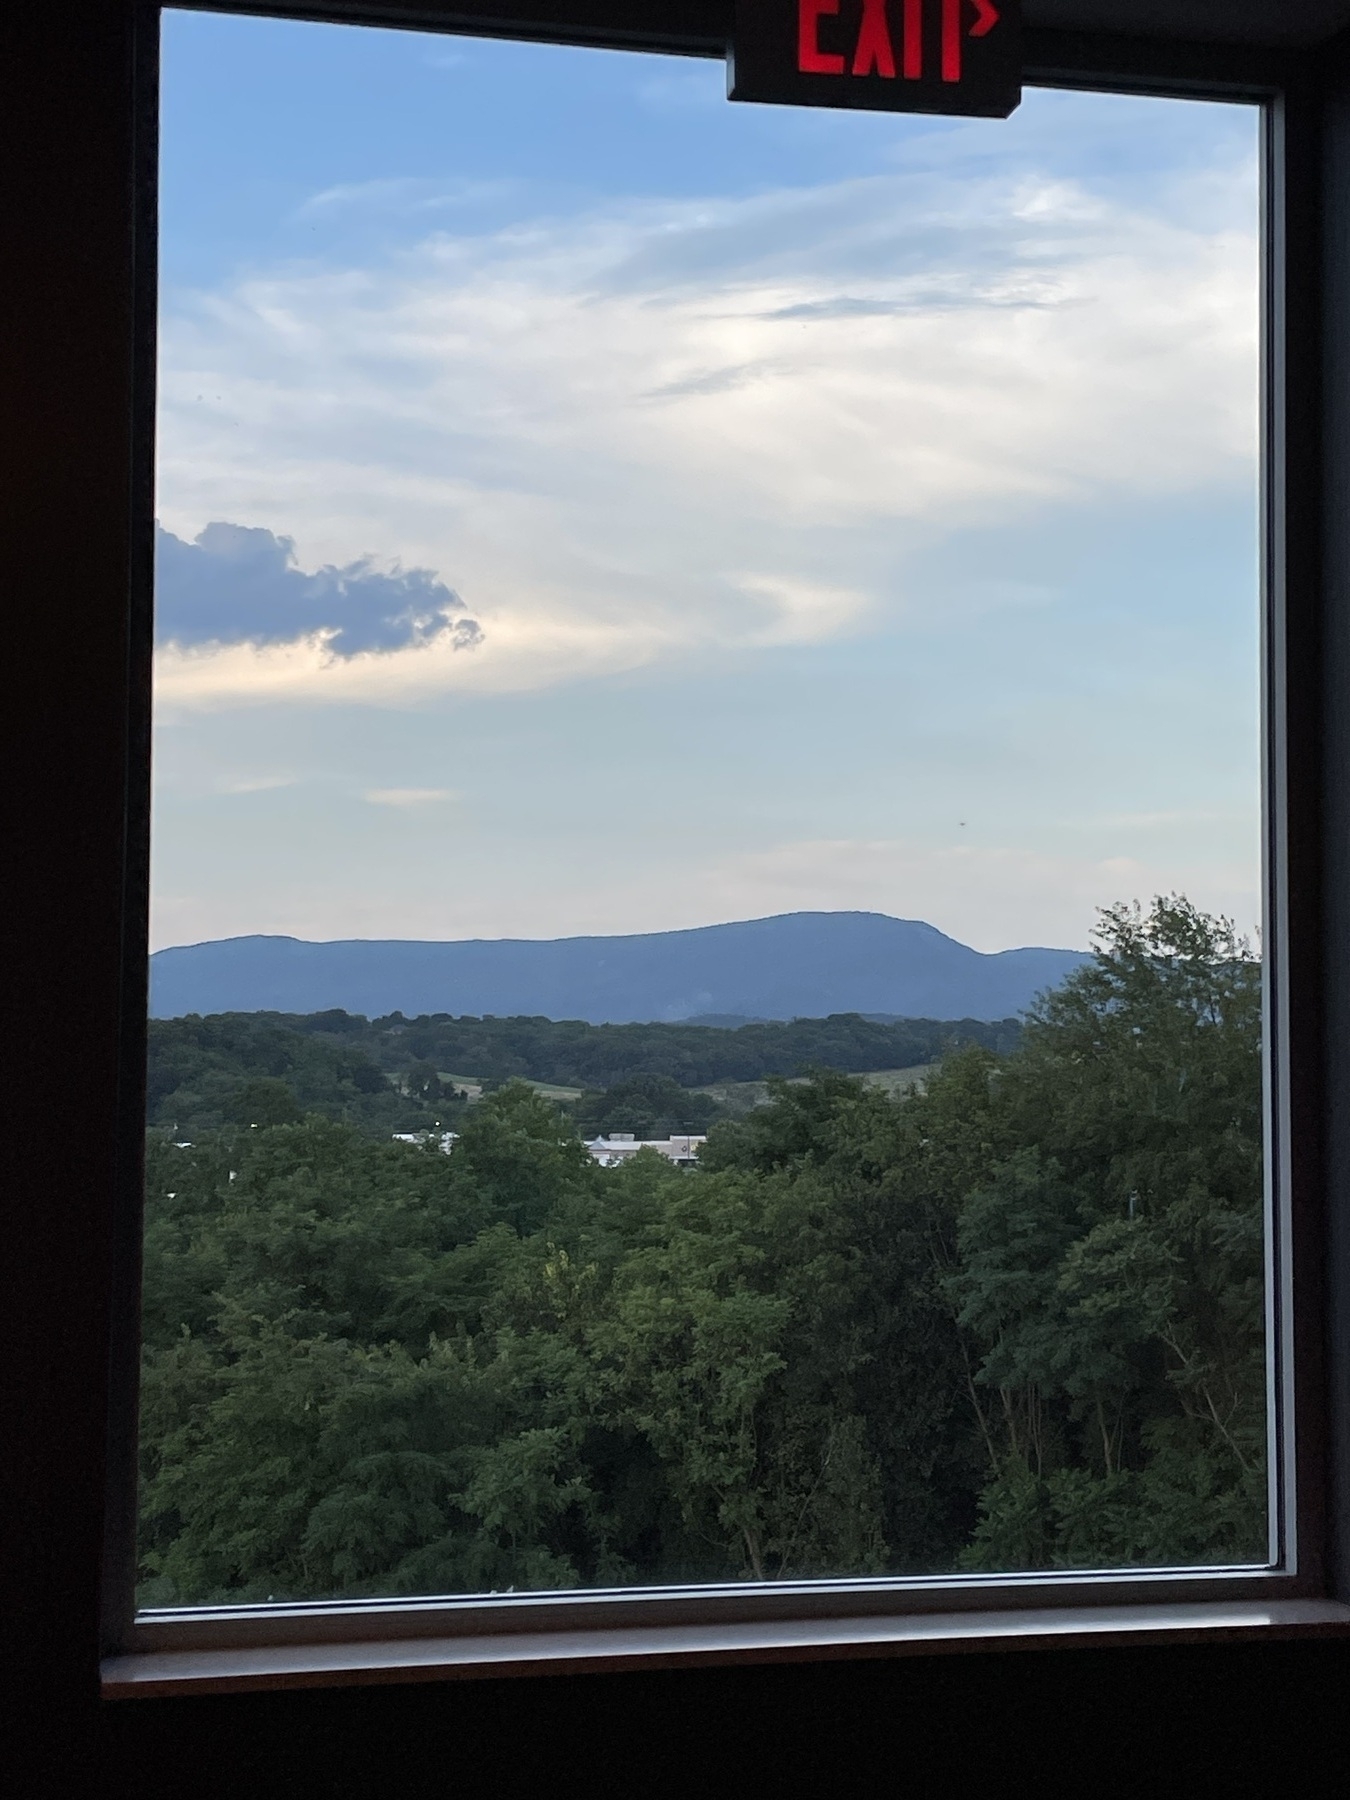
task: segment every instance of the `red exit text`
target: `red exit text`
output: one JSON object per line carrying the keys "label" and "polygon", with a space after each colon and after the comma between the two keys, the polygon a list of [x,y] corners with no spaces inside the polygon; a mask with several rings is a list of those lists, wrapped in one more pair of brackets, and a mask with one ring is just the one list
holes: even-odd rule
{"label": "red exit text", "polygon": [[[924,0],[902,0],[899,65],[888,17],[886,0],[862,0],[860,24],[852,57],[821,50],[819,30],[822,15],[838,15],[841,0],[798,0],[798,69],[802,72],[833,76],[879,76],[884,79],[923,80],[925,60]],[[967,0],[941,0],[939,78],[950,85],[962,81],[963,37],[983,38],[1000,22],[1000,9],[990,0],[968,0],[975,17],[966,23]]]}
{"label": "red exit text", "polygon": [[1021,92],[1021,0],[735,0],[735,25],[729,53],[729,94],[732,99],[799,105],[1004,116],[1016,108]]}

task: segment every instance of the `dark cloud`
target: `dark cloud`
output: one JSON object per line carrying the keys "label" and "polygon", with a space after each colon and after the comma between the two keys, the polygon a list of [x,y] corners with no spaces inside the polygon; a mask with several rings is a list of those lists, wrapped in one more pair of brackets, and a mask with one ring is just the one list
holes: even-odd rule
{"label": "dark cloud", "polygon": [[474,647],[482,638],[481,626],[466,615],[463,601],[428,569],[378,571],[367,558],[340,568],[329,565],[308,573],[296,565],[293,541],[263,529],[213,521],[190,543],[159,527],[157,534],[156,604],[158,640],[186,647],[211,643],[283,644],[324,631],[330,651],[341,658],[369,651],[386,652],[448,639],[455,649]]}

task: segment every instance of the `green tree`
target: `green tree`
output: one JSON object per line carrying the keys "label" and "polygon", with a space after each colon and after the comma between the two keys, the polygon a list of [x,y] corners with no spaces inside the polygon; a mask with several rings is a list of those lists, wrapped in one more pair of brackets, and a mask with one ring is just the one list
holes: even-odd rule
{"label": "green tree", "polygon": [[974,1367],[971,1392],[992,1469],[969,1561],[990,1568],[1040,1560],[1066,1564],[1260,1558],[1264,1539],[1264,1347],[1261,1291],[1260,970],[1230,926],[1176,898],[1104,913],[1097,957],[1034,1008],[1018,1051],[989,1076],[991,1096],[979,1123],[985,1170],[955,1200],[957,1256],[944,1281]]}
{"label": "green tree", "polygon": [[[802,1082],[773,1078],[769,1105],[714,1128],[698,1168],[682,1171],[650,1151],[607,1171],[588,1157],[569,1118],[524,1082],[508,1080],[463,1115],[453,1154],[375,1134],[348,1056],[364,1024],[331,1019],[307,1051],[298,1028],[238,1020],[173,1022],[164,1105],[196,1094],[192,1142],[152,1130],[148,1144],[142,1475],[143,1593],[163,1602],[861,1574],[1243,1560],[1264,1552],[1260,969],[1228,926],[1175,899],[1104,914],[1097,957],[1039,1003],[1011,1045],[954,1044],[921,1092],[901,1100],[827,1067]],[[518,1048],[546,1021],[480,1021]],[[308,1081],[327,1083],[337,1118],[306,1107]],[[440,1027],[396,1021],[399,1042]],[[405,1104],[387,1087],[369,1106]]]}
{"label": "green tree", "polygon": [[227,1115],[231,1123],[249,1128],[261,1128],[298,1122],[302,1112],[293,1090],[285,1080],[271,1077],[255,1077],[239,1083],[230,1098]]}
{"label": "green tree", "polygon": [[572,1108],[578,1131],[588,1138],[617,1131],[630,1132],[640,1139],[658,1139],[685,1133],[704,1133],[721,1115],[721,1109],[711,1096],[688,1091],[668,1076],[641,1075],[617,1084],[606,1090],[585,1092]]}

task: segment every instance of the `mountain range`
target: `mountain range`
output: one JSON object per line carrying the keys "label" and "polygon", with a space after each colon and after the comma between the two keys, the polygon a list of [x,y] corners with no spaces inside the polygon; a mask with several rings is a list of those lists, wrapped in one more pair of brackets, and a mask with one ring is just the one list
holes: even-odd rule
{"label": "mountain range", "polygon": [[982,954],[925,923],[872,912],[801,912],[675,931],[548,940],[486,939],[451,941],[359,940],[312,942],[285,936],[247,936],[163,949],[151,958],[151,1016],[271,1010],[301,1015],[336,1008],[374,1018],[392,1013],[531,1016],[609,1023],[688,1020],[715,1015],[778,1020],[850,1012],[912,1018],[993,1020],[1017,1015],[1042,989],[1056,984],[1088,958],[1083,952],[1034,946]]}

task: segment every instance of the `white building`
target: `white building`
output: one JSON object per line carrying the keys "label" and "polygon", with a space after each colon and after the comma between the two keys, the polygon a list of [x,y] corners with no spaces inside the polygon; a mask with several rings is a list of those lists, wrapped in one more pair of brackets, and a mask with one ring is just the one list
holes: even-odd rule
{"label": "white building", "polygon": [[620,1166],[642,1149],[651,1149],[680,1166],[690,1166],[695,1162],[699,1147],[707,1141],[706,1135],[675,1135],[662,1140],[638,1140],[633,1133],[613,1133],[586,1142],[586,1147],[593,1159],[603,1167]]}
{"label": "white building", "polygon": [[421,1132],[392,1134],[394,1141],[418,1145],[424,1145],[430,1137],[438,1139],[441,1151],[445,1154],[449,1154],[459,1134],[450,1131],[438,1133],[423,1131]]}

